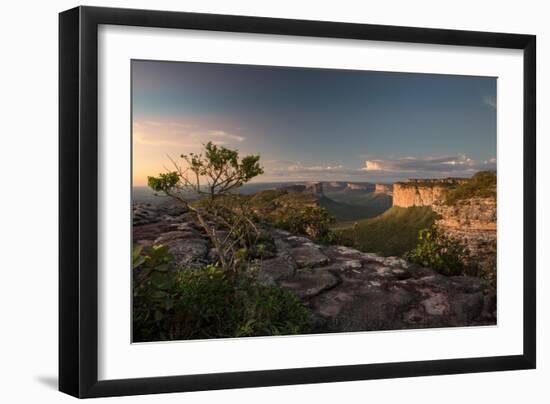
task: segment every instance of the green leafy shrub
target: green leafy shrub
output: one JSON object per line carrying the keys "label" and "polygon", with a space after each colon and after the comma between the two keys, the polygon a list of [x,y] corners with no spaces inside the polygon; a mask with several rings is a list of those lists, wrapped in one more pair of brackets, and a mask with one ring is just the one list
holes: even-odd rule
{"label": "green leafy shrub", "polygon": [[[268,223],[296,234],[305,235],[321,242],[331,242],[333,236],[330,227],[334,220],[327,209],[319,205],[313,194],[305,192],[297,192],[281,189],[261,191],[253,195],[231,194],[222,195],[216,199],[216,206],[224,207],[219,209],[216,216],[220,217],[224,210],[231,212],[239,212],[238,218],[243,214],[253,222],[258,223]],[[203,199],[194,202],[193,207],[204,208],[209,201]],[[247,229],[247,235],[255,233]],[[253,244],[248,243],[248,249]],[[255,238],[254,243],[259,242]]]}
{"label": "green leafy shrub", "polygon": [[474,275],[486,280],[496,287],[497,265],[497,245],[496,241],[489,243],[487,250],[488,250],[486,258],[480,262],[477,263],[476,271]]}
{"label": "green leafy shrub", "polygon": [[496,190],[497,180],[496,173],[492,171],[480,171],[467,181],[447,191],[445,195],[445,203],[448,205],[452,205],[458,201],[475,197],[486,198],[490,197],[495,198],[496,196]]}
{"label": "green leafy shrub", "polygon": [[226,272],[219,267],[211,265],[201,269],[176,271],[170,269],[171,256],[163,245],[146,248],[134,247],[133,330],[133,341],[218,338],[229,337],[296,334],[307,333],[310,329],[310,313],[295,296],[278,287],[260,284],[251,276],[252,270],[240,273],[236,281],[229,280]]}
{"label": "green leafy shrub", "polygon": [[169,270],[172,259],[167,247],[161,245],[145,248],[136,244],[133,249],[133,341],[150,341],[155,335],[160,339],[168,339],[169,318],[168,314],[173,309],[178,273]]}
{"label": "green leafy shrub", "polygon": [[331,242],[334,236],[329,226],[333,223],[334,219],[325,208],[314,206],[307,206],[299,208],[295,206],[280,212],[277,216],[272,218],[274,225],[296,234],[301,234],[309,236],[321,242]]}
{"label": "green leafy shrub", "polygon": [[429,267],[445,275],[453,276],[465,274],[467,270],[467,266],[465,265],[465,261],[468,257],[468,251],[459,241],[447,236],[439,231],[436,225],[432,225],[430,228],[422,230],[419,233],[417,246],[412,250],[408,252],[405,256],[411,262],[427,267]]}

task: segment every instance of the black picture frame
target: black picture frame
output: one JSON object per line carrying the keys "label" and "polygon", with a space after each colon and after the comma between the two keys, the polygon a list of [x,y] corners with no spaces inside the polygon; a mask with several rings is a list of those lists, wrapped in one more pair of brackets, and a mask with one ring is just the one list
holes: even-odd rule
{"label": "black picture frame", "polygon": [[[510,370],[535,368],[536,364],[536,152],[536,36],[530,35],[480,32],[269,18],[110,8],[78,7],[59,14],[59,243],[59,387],[61,391],[80,398],[299,384]],[[289,369],[99,381],[98,376],[98,170],[98,28],[99,24],[168,28],[350,39],[518,49],[523,50],[524,68],[523,121],[524,157],[523,310],[523,355],[490,357]]]}

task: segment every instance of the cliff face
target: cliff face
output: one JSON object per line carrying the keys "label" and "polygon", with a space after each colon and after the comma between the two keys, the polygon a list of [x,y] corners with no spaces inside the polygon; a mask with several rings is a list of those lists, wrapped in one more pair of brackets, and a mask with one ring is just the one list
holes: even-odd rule
{"label": "cliff face", "polygon": [[[320,245],[307,238],[261,224],[260,231],[267,247],[257,274],[259,282],[278,286],[294,294],[311,310],[314,322],[314,332],[343,332],[459,326],[474,326],[496,324],[496,291],[486,280],[462,276],[448,277],[396,257],[383,257],[336,245]],[[181,268],[203,267],[216,261],[217,253],[192,214],[179,207],[169,207],[161,209],[145,205],[134,205],[133,242],[142,245],[162,244],[168,246],[176,264]]]}
{"label": "cliff face", "polygon": [[391,184],[375,184],[375,188],[374,192],[377,193],[379,193],[391,195],[393,191],[393,185]]}
{"label": "cliff face", "polygon": [[414,184],[404,183],[394,183],[393,198],[393,206],[403,207],[424,206],[431,206],[436,202],[442,200],[446,187],[434,185],[426,186],[422,186]]}
{"label": "cliff face", "polygon": [[324,195],[323,190],[323,183],[321,182],[317,182],[315,183],[310,183],[306,185],[306,189],[314,195],[318,196],[322,196]]}
{"label": "cliff face", "polygon": [[425,179],[419,180],[413,179],[406,182],[398,182],[393,185],[393,206],[403,207],[422,206],[430,206],[444,198],[445,192],[448,188],[459,184],[465,181],[464,179],[447,178],[449,179],[436,179],[438,180]]}
{"label": "cliff face", "polygon": [[469,198],[471,199],[462,200],[452,205],[436,204],[431,208],[442,217],[436,222],[437,226],[450,236],[461,241],[468,249],[470,253],[472,264],[477,265],[483,274],[488,275],[495,274],[496,268],[496,242],[497,236],[496,229],[497,207],[495,198]]}
{"label": "cliff face", "polygon": [[470,197],[458,200],[447,205],[444,201],[447,191],[472,180],[450,178],[441,180],[411,180],[394,184],[393,193],[393,205],[401,207],[424,206],[429,206],[440,216],[436,223],[437,227],[448,236],[458,240],[468,249],[470,257],[467,265],[478,269],[479,273],[486,279],[494,280],[496,275],[496,197]]}

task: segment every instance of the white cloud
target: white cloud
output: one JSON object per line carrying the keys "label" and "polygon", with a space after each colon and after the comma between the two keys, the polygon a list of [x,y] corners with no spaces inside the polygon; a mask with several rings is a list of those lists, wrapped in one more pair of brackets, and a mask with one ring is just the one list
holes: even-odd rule
{"label": "white cloud", "polygon": [[364,174],[359,169],[349,168],[341,164],[308,165],[298,161],[278,160],[268,160],[263,162],[263,166],[265,171],[265,176],[271,179],[275,179],[283,181],[320,180],[328,180],[336,178],[342,179],[352,176],[357,176],[364,177]]}
{"label": "white cloud", "polygon": [[366,171],[381,171],[383,168],[379,161],[366,160],[365,162],[365,166],[363,169]]}
{"label": "white cloud", "polygon": [[305,164],[301,162],[284,160],[269,160],[264,162],[265,175],[264,179],[287,181],[329,181],[334,180],[373,181],[397,181],[409,178],[469,177],[479,170],[496,170],[496,162],[494,158],[478,163],[471,158],[463,154],[421,157],[379,158],[375,158],[365,161],[365,166],[356,168],[348,167],[341,164]]}
{"label": "white cloud", "polygon": [[390,182],[401,181],[411,178],[434,178],[457,177],[469,177],[481,170],[496,170],[496,160],[492,158],[478,163],[462,153],[450,156],[410,157],[412,156],[396,158],[372,158],[366,161],[364,167],[349,167],[339,163],[321,164],[305,164],[299,161],[281,160],[263,160],[263,165],[265,172],[257,181],[339,181],[378,182]]}
{"label": "white cloud", "polygon": [[484,104],[496,109],[497,105],[496,98],[492,96],[484,96],[482,100]]}
{"label": "white cloud", "polygon": [[134,121],[133,128],[134,141],[139,144],[153,146],[166,146],[186,148],[198,148],[209,141],[219,145],[242,143],[246,138],[243,136],[225,129],[204,127],[198,124],[184,122],[140,120],[142,121]]}
{"label": "white cloud", "polygon": [[245,137],[229,133],[225,131],[219,130],[212,130],[206,132],[206,136],[217,137],[217,138],[233,140],[239,142],[245,141]]}
{"label": "white cloud", "polygon": [[407,157],[388,159],[375,159],[366,161],[363,170],[368,171],[404,172],[433,171],[475,170],[475,161],[463,154],[436,156],[420,157]]}

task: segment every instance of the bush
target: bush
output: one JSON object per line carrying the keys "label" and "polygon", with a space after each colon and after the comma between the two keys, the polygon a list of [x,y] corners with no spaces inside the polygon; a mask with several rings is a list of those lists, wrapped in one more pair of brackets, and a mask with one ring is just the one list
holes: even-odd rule
{"label": "bush", "polygon": [[481,171],[477,173],[470,179],[454,188],[447,191],[445,197],[445,202],[447,205],[451,205],[460,200],[476,197],[484,198],[491,197],[496,197],[496,186],[497,182],[496,173],[491,171]]}
{"label": "bush", "polygon": [[408,252],[405,256],[411,262],[427,267],[429,267],[445,275],[452,276],[466,274],[467,268],[464,261],[468,258],[468,251],[459,241],[440,233],[436,225],[432,225],[430,228],[422,230],[419,233],[417,246],[412,250]]}
{"label": "bush", "polygon": [[274,219],[273,224],[278,227],[285,229],[295,234],[301,234],[309,236],[318,241],[328,243],[332,241],[334,236],[330,228],[331,223],[333,223],[334,219],[325,208],[314,206],[306,206],[301,208],[291,207],[283,212],[279,212],[279,215]]}
{"label": "bush", "polygon": [[[326,208],[319,206],[317,201],[313,194],[306,192],[295,192],[282,189],[274,189],[261,191],[252,195],[228,194],[217,198],[216,205],[223,208],[218,209],[218,217],[222,211],[238,211],[256,223],[268,223],[272,225],[289,231],[295,234],[305,235],[318,241],[328,243],[334,238],[329,226],[335,221]],[[193,203],[193,207],[204,208],[208,201],[204,200],[198,200]]]}
{"label": "bush", "polygon": [[135,272],[134,276],[133,325],[133,341],[144,341],[213,338],[307,333],[310,329],[310,313],[295,296],[278,287],[259,284],[249,275],[252,271],[242,272],[236,282],[228,280],[227,275],[221,268],[211,265],[198,270],[189,269],[177,272],[168,269],[171,258],[165,247],[157,246],[143,249],[139,247],[134,249]]}

